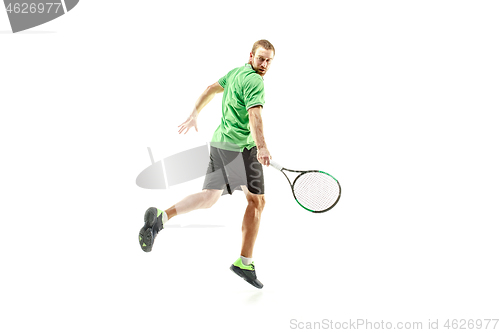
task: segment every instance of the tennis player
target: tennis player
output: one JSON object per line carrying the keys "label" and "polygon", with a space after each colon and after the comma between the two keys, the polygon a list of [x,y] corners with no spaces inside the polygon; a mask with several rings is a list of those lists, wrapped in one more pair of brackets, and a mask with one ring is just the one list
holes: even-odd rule
{"label": "tennis player", "polygon": [[249,56],[249,62],[243,66],[233,69],[215,83],[209,86],[196,101],[194,109],[186,121],[180,125],[179,134],[186,134],[193,126],[197,132],[197,119],[200,112],[218,93],[223,93],[221,123],[213,135],[210,150],[210,159],[202,191],[188,196],[165,211],[152,207],[145,212],[145,223],[139,234],[140,247],[146,252],[151,251],[156,236],[163,228],[165,223],[174,217],[197,209],[208,208],[215,204],[223,194],[232,194],[236,190],[242,190],[245,194],[248,204],[243,218],[242,229],[242,244],[240,256],[231,266],[231,270],[256,288],[262,288],[263,284],[257,278],[253,258],[253,250],[259,228],[262,213],[265,204],[264,189],[263,165],[269,166],[271,157],[264,138],[263,123],[261,115],[264,104],[264,83],[263,78],[269,69],[275,54],[274,46],[268,40],[259,40],[254,44]]}

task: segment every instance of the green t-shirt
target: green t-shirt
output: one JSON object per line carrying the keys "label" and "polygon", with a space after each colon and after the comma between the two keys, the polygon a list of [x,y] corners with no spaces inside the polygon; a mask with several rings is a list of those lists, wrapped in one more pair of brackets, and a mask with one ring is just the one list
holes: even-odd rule
{"label": "green t-shirt", "polygon": [[218,82],[224,89],[222,100],[222,114],[221,123],[214,133],[212,140],[212,146],[228,150],[241,151],[245,148],[250,149],[256,145],[251,134],[248,112],[249,108],[260,105],[264,107],[264,85],[263,78],[253,70],[250,64],[245,64],[244,66],[233,69],[224,76]]}

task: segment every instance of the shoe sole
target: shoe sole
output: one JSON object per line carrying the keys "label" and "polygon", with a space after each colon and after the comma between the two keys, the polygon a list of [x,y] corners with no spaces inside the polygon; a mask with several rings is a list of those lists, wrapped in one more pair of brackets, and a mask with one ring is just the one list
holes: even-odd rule
{"label": "shoe sole", "polygon": [[252,280],[245,276],[240,268],[234,265],[230,265],[230,270],[234,272],[237,275],[253,286],[259,289],[261,289],[263,288],[263,284],[258,280]]}
{"label": "shoe sole", "polygon": [[151,207],[146,210],[144,217],[145,224],[141,229],[138,236],[141,249],[145,252],[151,252],[154,240],[153,237],[153,229],[152,229],[155,219],[157,215],[157,208]]}

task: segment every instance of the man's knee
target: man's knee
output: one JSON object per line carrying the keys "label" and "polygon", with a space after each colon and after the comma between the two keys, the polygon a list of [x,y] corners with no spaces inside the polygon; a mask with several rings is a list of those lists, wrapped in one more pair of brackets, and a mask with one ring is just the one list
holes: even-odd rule
{"label": "man's knee", "polygon": [[249,194],[248,197],[248,201],[249,205],[251,205],[255,207],[258,211],[262,211],[264,208],[266,201],[265,203],[265,199],[264,195],[253,195]]}
{"label": "man's knee", "polygon": [[204,190],[205,200],[204,199],[205,202],[204,207],[209,208],[213,206],[218,200],[220,198],[221,194],[222,191],[216,190]]}

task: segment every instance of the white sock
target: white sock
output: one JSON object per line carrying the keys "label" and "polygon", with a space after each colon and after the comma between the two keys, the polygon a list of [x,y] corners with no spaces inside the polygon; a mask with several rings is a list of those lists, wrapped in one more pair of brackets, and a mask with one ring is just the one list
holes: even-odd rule
{"label": "white sock", "polygon": [[165,223],[166,224],[168,220],[168,216],[166,212],[162,212],[162,223],[163,227],[165,227]]}
{"label": "white sock", "polygon": [[247,258],[243,256],[240,256],[241,260],[242,258],[242,262],[245,266],[249,266],[252,263],[253,259],[251,258]]}

